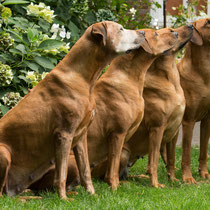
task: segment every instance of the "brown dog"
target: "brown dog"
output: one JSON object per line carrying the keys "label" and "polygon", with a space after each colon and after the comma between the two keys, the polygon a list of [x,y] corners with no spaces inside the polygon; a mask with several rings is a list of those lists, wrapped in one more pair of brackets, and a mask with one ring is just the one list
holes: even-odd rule
{"label": "brown dog", "polygon": [[58,191],[60,197],[66,199],[66,182],[68,158],[71,147],[73,147],[80,174],[81,182],[90,193],[94,193],[94,189],[92,184],[88,159],[87,149],[86,134],[87,128],[94,113],[94,100],[91,94],[95,82],[104,67],[115,57],[120,53],[125,52],[132,49],[139,48],[141,43],[145,40],[141,32],[123,29],[121,25],[107,21],[94,24],[87,29],[84,34],[72,48],[68,55],[28,94],[19,103],[0,120],[0,192],[2,195],[3,187],[9,195],[14,195],[21,192],[32,183],[39,179],[49,170],[55,159],[56,168],[55,177],[55,181]]}
{"label": "brown dog", "polygon": [[[183,91],[180,84],[180,79],[176,64],[176,53],[181,48],[191,39],[193,32],[193,28],[193,25],[183,26],[177,29],[173,29],[179,34],[178,42],[171,51],[155,60],[147,72],[145,80],[143,95],[145,102],[145,112],[143,120],[137,131],[130,140],[124,145],[121,157],[121,174],[127,171],[126,167],[135,163],[135,162],[139,157],[149,153],[148,170],[150,175],[151,183],[154,187],[163,187],[165,186],[158,183],[157,171],[160,147],[161,143],[165,144],[172,141],[176,136],[183,117],[185,106],[185,100]],[[171,179],[176,180],[174,173],[174,168],[168,167],[168,173]],[[169,143],[168,146],[171,156],[175,152],[174,147],[171,147]],[[168,162],[175,160],[168,156]],[[169,166],[174,165],[170,163]]]}
{"label": "brown dog", "polygon": [[[105,178],[107,182],[111,185],[112,189],[116,189],[119,182],[119,163],[122,146],[132,135],[138,127],[143,117],[144,103],[142,96],[143,86],[145,74],[147,70],[154,60],[160,55],[173,47],[177,40],[177,33],[175,33],[170,29],[163,29],[156,31],[149,29],[145,30],[145,35],[147,42],[144,43],[140,49],[134,51],[128,55],[124,55],[117,58],[111,63],[111,65],[104,75],[98,80],[93,91],[94,97],[96,101],[96,111],[95,116],[88,130],[88,154],[93,176],[98,177],[102,174],[106,173]],[[104,167],[101,167],[101,163],[108,157],[109,164]],[[53,179],[53,174],[50,175]]]}
{"label": "brown dog", "polygon": [[210,179],[210,175],[207,168],[207,163],[208,143],[210,135],[210,18],[209,18],[196,21],[193,23],[199,42],[195,42],[195,40],[192,40],[187,44],[185,53],[183,58],[178,65],[178,69],[180,74],[182,88],[183,88],[186,101],[186,108],[182,124],[183,126],[182,149],[182,177],[184,182],[195,183],[195,181],[192,175],[190,167],[191,158],[191,144],[194,126],[196,122],[201,121],[200,130],[200,145],[199,168],[199,172],[201,177],[205,178]]}

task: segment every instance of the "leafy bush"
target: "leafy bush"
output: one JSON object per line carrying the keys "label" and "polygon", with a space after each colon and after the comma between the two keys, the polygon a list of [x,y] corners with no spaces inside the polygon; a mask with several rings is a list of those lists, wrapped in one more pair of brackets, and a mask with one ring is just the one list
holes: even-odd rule
{"label": "leafy bush", "polygon": [[198,0],[193,0],[189,2],[188,1],[188,5],[186,8],[184,5],[180,4],[178,8],[175,7],[171,9],[178,10],[178,15],[173,16],[171,19],[171,23],[174,28],[179,27],[188,23],[190,23],[200,18],[207,18],[208,16],[205,12],[204,8],[202,8],[204,9],[199,11],[199,15],[197,17],[196,12],[196,6],[198,6]]}
{"label": "leafy bush", "polygon": [[[55,16],[53,11],[43,3],[36,4],[32,3],[26,6],[22,6],[20,11],[25,14],[23,15],[16,12],[18,4],[16,7],[12,7],[14,11],[7,7],[0,5],[1,16],[0,21],[1,26],[0,33],[0,45],[1,43],[0,52],[0,94],[1,102],[7,109],[12,107],[2,99],[8,97],[8,93],[19,93],[21,97],[27,94],[29,87],[30,89],[46,74],[42,72],[49,72],[64,56],[68,51],[70,47],[69,45],[69,41],[71,37],[71,33],[66,30],[64,26],[60,27],[58,23],[56,26],[53,22]],[[4,113],[5,109],[1,107],[4,111],[0,110]],[[13,107],[16,104],[11,103]],[[34,78],[31,76],[34,75]]]}

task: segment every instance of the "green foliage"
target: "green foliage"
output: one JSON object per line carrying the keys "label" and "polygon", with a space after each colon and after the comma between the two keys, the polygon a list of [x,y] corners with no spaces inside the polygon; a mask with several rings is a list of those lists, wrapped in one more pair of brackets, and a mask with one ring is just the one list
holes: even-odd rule
{"label": "green foliage", "polygon": [[188,23],[190,23],[196,20],[200,17],[206,18],[209,16],[205,13],[204,9],[199,11],[199,16],[196,15],[196,6],[198,6],[198,0],[193,0],[189,2],[188,1],[188,6],[186,7],[182,4],[180,4],[178,8],[173,8],[171,9],[178,10],[178,15],[173,16],[171,19],[172,27],[177,28],[175,27],[179,27]]}
{"label": "green foliage", "polygon": [[[58,24],[56,30],[52,30],[54,15],[54,11],[42,3],[36,4],[31,3],[31,4],[25,6],[13,5],[16,7],[7,8],[0,4],[0,11],[1,13],[0,22],[2,26],[0,30],[0,74],[0,93],[5,93],[1,97],[0,101],[3,106],[0,107],[3,114],[5,113],[5,107],[12,108],[3,99],[4,95],[9,98],[7,94],[13,95],[17,93],[23,96],[28,92],[28,89],[34,87],[43,76],[43,72],[49,72],[64,56],[68,51],[70,47],[71,36],[70,32],[65,29],[65,27],[60,28]],[[35,80],[31,80],[28,75],[28,73],[36,75]],[[6,9],[12,12],[7,15],[2,15]],[[13,2],[13,3],[18,1],[5,1],[5,5]],[[14,101],[18,103],[18,100]]]}

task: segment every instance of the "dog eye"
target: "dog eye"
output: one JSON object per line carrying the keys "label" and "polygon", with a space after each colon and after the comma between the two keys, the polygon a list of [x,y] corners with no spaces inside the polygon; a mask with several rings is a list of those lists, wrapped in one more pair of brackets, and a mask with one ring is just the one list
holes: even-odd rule
{"label": "dog eye", "polygon": [[123,31],[123,28],[120,28],[121,31]]}
{"label": "dog eye", "polygon": [[170,32],[174,32],[174,31],[170,29]]}
{"label": "dog eye", "polygon": [[155,32],[155,36],[158,36],[158,34],[159,33]]}

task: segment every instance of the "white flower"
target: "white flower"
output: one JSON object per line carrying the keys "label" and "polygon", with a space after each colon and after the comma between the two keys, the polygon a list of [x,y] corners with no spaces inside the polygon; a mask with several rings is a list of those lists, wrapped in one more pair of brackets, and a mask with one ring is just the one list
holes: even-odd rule
{"label": "white flower", "polygon": [[35,74],[33,73],[35,72],[31,71],[26,73],[28,74],[26,75],[31,76]]}
{"label": "white flower", "polygon": [[69,39],[70,39],[71,35],[71,32],[67,32],[66,34],[66,38]]}
{"label": "white flower", "polygon": [[57,33],[59,30],[59,24],[53,24],[50,30],[50,32],[55,33]]}
{"label": "white flower", "polygon": [[14,107],[22,98],[18,92],[14,93],[16,92],[10,92],[6,93],[2,98],[3,103],[4,101],[4,105],[8,106],[10,108]]}
{"label": "white flower", "polygon": [[56,39],[57,35],[57,33],[54,33],[51,38],[52,39]]}
{"label": "white flower", "polygon": [[[40,2],[39,4],[39,8],[45,8],[45,4]],[[49,9],[50,9],[50,8],[49,7]]]}
{"label": "white flower", "polygon": [[134,15],[135,15],[135,14],[137,10],[135,8],[131,8],[130,11],[131,14]]}
{"label": "white flower", "polygon": [[49,36],[46,34],[43,35],[43,40],[49,39]]}
{"label": "white flower", "polygon": [[66,36],[66,31],[63,25],[61,29],[60,28],[60,33],[59,34],[61,38],[65,38]]}
{"label": "white flower", "polygon": [[208,16],[204,11],[200,11],[199,14],[202,18],[208,18]]}

